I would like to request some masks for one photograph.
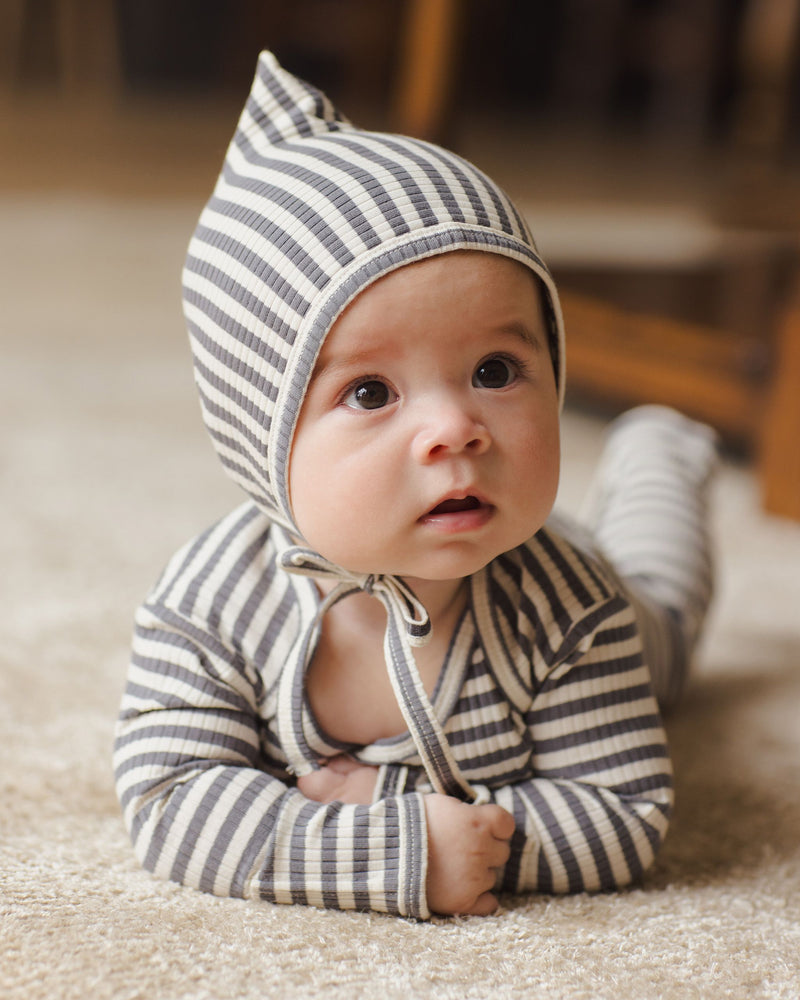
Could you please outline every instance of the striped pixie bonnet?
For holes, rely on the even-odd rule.
[[[376,279],[405,264],[449,251],[471,249],[501,254],[528,266],[544,285],[559,396],[563,398],[564,369],[563,332],[556,290],[526,225],[506,195],[491,180],[466,161],[434,145],[406,137],[363,131],[348,122],[322,93],[283,70],[272,54],[264,52],[215,188],[190,243],[183,273],[184,307],[205,423],[224,467],[270,517],[299,539],[289,499],[289,458],[295,426],[320,347],[328,331],[350,301]],[[396,671],[416,673],[408,644],[422,644],[429,630],[427,615],[401,581],[391,577],[354,577],[307,549],[296,546],[283,556],[284,569],[340,581],[325,606],[356,589],[367,589],[384,601],[388,611],[387,660],[394,680],[389,647],[396,648]],[[286,711],[295,711],[302,680],[302,662],[293,693],[287,695]],[[302,744],[297,758],[307,758]]]

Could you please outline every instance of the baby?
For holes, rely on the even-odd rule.
[[[564,388],[563,330],[556,289],[523,220],[503,193],[473,166],[440,148],[408,138],[360,131],[345,121],[322,93],[294,78],[265,52],[215,190],[191,242],[184,272],[184,301],[204,419],[225,468],[252,498],[175,555],[137,615],[133,655],[117,731],[115,763],[119,796],[137,855],[156,874],[214,893],[413,916],[492,913],[500,891],[572,892],[625,886],[650,866],[667,828],[672,800],[670,764],[656,698],[669,703],[679,695],[712,591],[704,500],[715,453],[712,432],[664,408],[634,410],[613,426],[597,475],[589,532],[551,517],[559,476],[559,414]]]

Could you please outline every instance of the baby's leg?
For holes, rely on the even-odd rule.
[[[712,594],[712,558],[708,527],[707,502],[708,486],[718,458],[715,431],[664,407],[648,406],[629,411],[612,424],[590,496],[590,508],[582,519],[592,528],[597,544],[622,578],[635,606],[656,695],[663,706],[675,702],[684,687],[692,654],[705,618]]]

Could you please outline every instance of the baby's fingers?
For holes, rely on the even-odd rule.
[[[491,830],[494,837],[502,841],[509,841],[513,835],[516,828],[516,825],[512,815],[506,810],[498,806],[489,806],[493,811],[491,825]]]
[[[511,853],[510,842],[507,840],[499,840],[495,839],[489,849],[487,859],[489,867],[494,870],[502,868],[508,861]]]
[[[492,892],[487,892],[480,895],[470,909],[465,911],[464,915],[486,916],[490,915],[496,911],[498,907],[498,901]]]

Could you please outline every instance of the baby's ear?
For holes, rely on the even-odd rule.
[[[284,70],[270,51],[260,53],[252,88],[239,122],[238,132],[257,149],[267,146],[274,146],[327,132],[353,129],[348,121],[322,92]]]

